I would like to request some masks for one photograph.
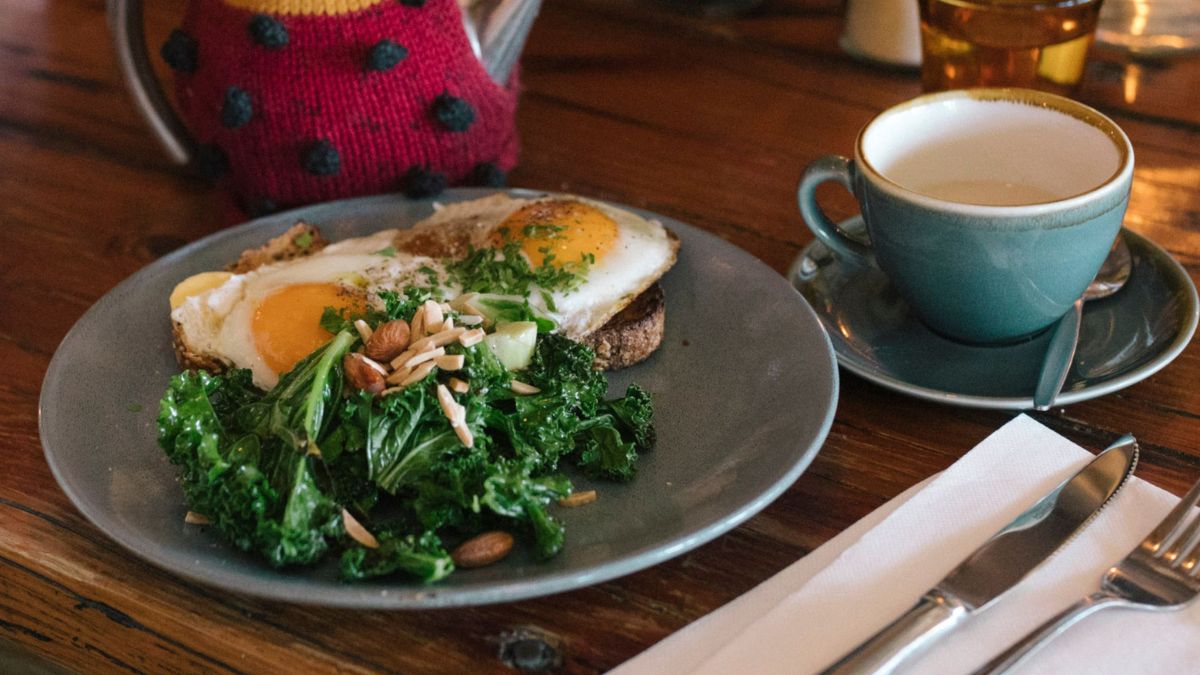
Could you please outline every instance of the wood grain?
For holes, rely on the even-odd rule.
[[[143,265],[226,224],[219,198],[207,184],[168,163],[132,107],[108,49],[102,0],[0,3],[0,187],[0,359],[8,376],[0,379],[0,640],[72,670],[154,672],[513,672],[501,658],[505,643],[533,634],[556,646],[559,672],[590,673],[608,670],[766,579],[906,488],[949,465],[1012,415],[945,407],[899,396],[846,374],[837,418],[824,449],[804,476],[770,507],[726,536],[659,566],[608,583],[543,599],[472,609],[419,612],[362,612],[266,602],[199,586],[144,563],[107,539],[75,511],[49,474],[37,436],[37,400],[42,376],[58,342],[93,301]],[[718,21],[684,17],[635,0],[552,0],[538,19],[523,65],[522,164],[510,178],[514,185],[572,191],[651,209],[717,233],[782,271],[811,238],[795,210],[794,189],[803,166],[822,154],[848,152],[858,129],[879,110],[920,93],[914,73],[856,63],[837,50],[842,8],[837,0],[776,0],[745,17]],[[1133,139],[1138,163],[1126,225],[1162,244],[1198,278],[1200,257],[1200,59],[1140,63],[1100,49],[1090,64],[1081,97],[1113,117]],[[1127,430],[1144,442],[1140,476],[1178,493],[1200,474],[1200,352],[1192,345],[1170,367],[1140,384],[1094,401],[1034,417],[1085,447],[1098,448]],[[147,32],[156,46],[179,19],[183,0],[148,3]],[[835,217],[856,211],[850,196],[830,188],[821,195]]]

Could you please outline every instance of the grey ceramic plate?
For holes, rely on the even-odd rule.
[[[147,560],[186,577],[239,592],[276,599],[329,605],[386,608],[452,606],[508,601],[562,591],[606,580],[656,564],[716,538],[763,508],[792,484],[814,458],[831,425],[839,383],[831,345],[814,313],[784,279],[746,252],[688,225],[660,217],[683,241],[679,262],[661,281],[669,301],[664,345],[648,361],[609,377],[614,394],[637,381],[655,396],[659,443],[639,463],[638,476],[628,484],[577,482],[599,490],[599,501],[584,508],[556,510],[567,527],[567,544],[559,557],[541,564],[520,549],[499,565],[454,574],[439,585],[427,586],[396,579],[354,585],[338,581],[333,564],[297,571],[278,572],[222,543],[209,529],[184,524],[185,505],[173,469],[154,441],[156,405],[176,367],[171,348],[166,299],[176,282],[194,273],[223,267],[243,249],[258,245],[300,219],[319,225],[332,240],[408,225],[431,212],[430,203],[383,196],[320,205],[258,220],[214,235],[160,259],[117,286],[93,306],[64,338],[47,371],[41,396],[40,429],[46,458],[60,485],[81,512],[110,537]],[[453,190],[441,198],[447,201],[483,196],[485,190]]]
[[[816,241],[804,250],[788,273],[793,284],[810,303],[829,332],[839,363],[851,372],[883,386],[916,397],[954,405],[1009,410],[1031,409],[1033,392],[1050,335],[1048,331],[1025,343],[1001,347],[968,346],[936,335],[915,318],[878,268],[847,263],[833,256],[825,246]],[[1066,405],[1098,397],[1137,383],[1165,366],[1183,350],[1195,332],[1200,311],[1196,289],[1182,267],[1154,243],[1128,230],[1121,230],[1133,255],[1133,270],[1128,285],[1112,297],[1085,303],[1079,344],[1072,369],[1056,405]],[[862,220],[856,216],[840,225],[849,232],[863,232]]]

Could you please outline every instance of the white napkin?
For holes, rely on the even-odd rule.
[[[909,490],[766,582],[617,668],[617,675],[676,673],[805,673],[819,671],[908,609],[974,549],[1048,491],[1090,461],[1093,455],[1023,415],[996,431],[946,471]],[[994,604],[905,668],[904,673],[968,673],[1075,600],[1096,590],[1106,568],[1126,555],[1178,501],[1176,497],[1135,477],[1081,534]],[[1020,672],[1066,674],[1200,673],[1200,602],[1181,611],[1159,613],[1109,608],[1084,620],[1039,652]]]

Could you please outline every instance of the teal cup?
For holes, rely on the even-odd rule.
[[[918,317],[935,332],[958,341],[976,344],[1002,344],[1024,340],[1053,324],[1078,299],[1099,270],[1121,226],[1130,191],[1134,159],[1130,141],[1115,123],[1090,107],[1057,95],[1022,89],[968,89],[925,95],[884,111],[859,132],[853,160],[838,156],[821,157],[807,168],[797,189],[800,211],[807,226],[836,255],[847,261],[878,265]],[[869,241],[849,235],[825,215],[816,201],[816,186],[830,180],[852,192],[859,205]]]

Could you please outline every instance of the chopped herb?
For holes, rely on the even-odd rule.
[[[313,242],[313,236],[311,232],[307,231],[297,236],[293,239],[293,243],[299,248],[303,250],[309,248]]]
[[[476,292],[528,296],[533,285],[545,291],[573,292],[581,284],[594,261],[594,254],[585,254],[577,261],[554,265],[555,258],[547,248],[542,250],[545,257],[538,267],[532,268],[520,250],[520,242],[509,240],[500,248],[471,249],[463,259],[446,261],[446,267],[451,281],[460,286],[464,292]]]
[[[397,252],[394,246],[389,246],[374,252],[374,254],[386,257],[396,257]]]

